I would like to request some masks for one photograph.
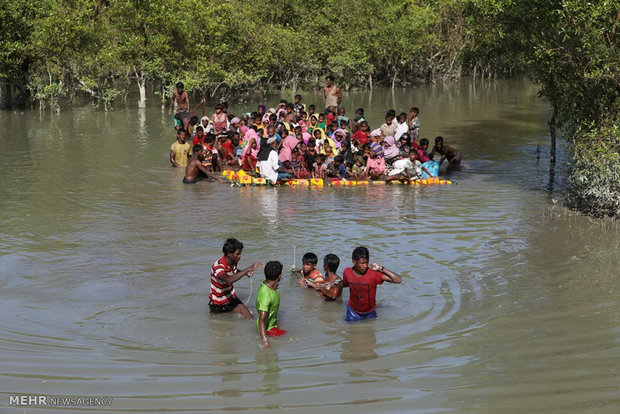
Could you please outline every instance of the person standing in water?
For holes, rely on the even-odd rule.
[[[326,78],[326,86],[323,91],[325,99],[325,107],[326,109],[332,106],[337,107],[339,106],[342,100],[342,93],[340,89],[334,83],[335,79],[333,75],[328,75]]]
[[[350,290],[350,296],[347,305],[345,317],[345,321],[352,322],[377,317],[376,310],[376,286],[385,282],[400,284],[403,279],[397,274],[376,263],[369,264],[369,250],[365,247],[361,246],[354,249],[352,256],[353,266],[349,268],[344,269],[343,276],[343,287],[348,287]]]
[[[176,100],[177,106],[177,113],[182,112],[189,112],[190,105],[188,92],[184,90],[184,86],[182,82],[178,82],[176,85],[176,89],[173,93],[170,103],[169,110],[169,115],[172,114],[173,107]]]
[[[211,270],[211,291],[209,297],[209,301],[210,313],[214,314],[230,312],[236,313],[247,319],[252,319],[252,314],[237,296],[233,286],[233,283],[245,276],[252,277],[254,271],[263,266],[263,263],[254,263],[245,269],[240,271],[236,268],[240,260],[243,248],[243,243],[233,238],[226,240],[223,246],[223,256],[214,263]]]

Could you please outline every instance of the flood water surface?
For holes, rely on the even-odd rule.
[[[215,183],[182,184],[182,171],[170,168],[167,158],[174,135],[169,116],[156,105],[143,110],[119,107],[108,113],[88,107],[53,114],[38,111],[0,112],[0,348],[0,412],[23,413],[26,409],[9,406],[9,395],[113,396],[111,406],[72,408],[70,412],[152,412],[195,413],[233,411],[314,413],[324,409],[339,413],[532,412],[618,412],[620,408],[620,307],[618,299],[620,232],[616,226],[566,212],[555,202],[566,175],[564,151],[554,175],[549,174],[546,122],[548,110],[525,81],[515,80],[489,84],[437,86],[403,90],[348,93],[342,103],[349,112],[362,105],[372,126],[379,126],[386,109],[419,106],[422,137],[442,136],[465,156],[461,171],[446,173],[455,185],[428,187],[382,186],[343,188],[235,188]],[[378,319],[351,324],[344,322],[345,299],[330,304],[297,285],[296,277],[286,272],[280,285],[281,299],[278,320],[288,335],[270,340],[273,348],[264,352],[254,323],[229,315],[208,315],[209,268],[221,255],[222,242],[233,235],[245,244],[240,267],[256,261],[281,260],[286,270],[307,251],[341,257],[340,271],[351,264],[351,251],[358,245],[369,246],[372,260],[403,275],[402,285],[382,284],[377,291]],[[235,284],[239,296],[252,310],[263,275],[259,270],[252,280],[245,278]],[[257,100],[231,106],[233,114],[256,109]],[[305,95],[304,102],[321,104],[318,95]]]

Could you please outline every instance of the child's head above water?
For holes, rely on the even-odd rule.
[[[340,260],[338,256],[334,254],[327,254],[324,258],[323,264],[324,268],[325,271],[329,271],[333,273],[337,272],[340,262]]]
[[[302,269],[304,274],[306,275],[308,274],[315,269],[318,262],[318,258],[316,254],[312,252],[307,252],[309,253],[304,254],[302,258]]]
[[[442,136],[439,136],[435,138],[435,146],[439,148],[442,148],[444,143],[444,140]]]
[[[265,279],[268,280],[275,280],[279,278],[281,276],[282,272],[283,265],[278,261],[270,261],[268,262],[267,262],[264,268]]]

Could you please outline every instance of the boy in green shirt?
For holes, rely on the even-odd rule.
[[[267,336],[279,336],[284,335],[286,331],[279,329],[277,325],[277,316],[280,300],[280,293],[278,287],[279,282],[281,279],[283,265],[278,261],[270,261],[264,266],[265,279],[257,291],[256,306],[258,314],[257,327],[263,341],[264,349],[269,349],[270,345]]]

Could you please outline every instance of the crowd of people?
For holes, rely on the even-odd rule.
[[[318,268],[318,256],[310,251],[302,256],[302,269],[292,268],[291,271],[299,276],[299,287],[313,289],[326,301],[335,301],[341,296],[343,288],[349,288],[350,293],[346,308],[345,319],[348,323],[377,317],[376,308],[376,286],[385,282],[399,284],[403,281],[400,275],[376,263],[369,263],[370,254],[366,247],[360,246],[352,251],[352,266],[343,270],[342,277],[337,274],[340,260],[336,254],[326,254],[323,260],[323,275]],[[253,263],[245,269],[239,270],[237,266],[241,258],[244,246],[239,240],[232,238],[226,240],[222,248],[223,256],[215,261],[211,269],[209,305],[211,315],[231,312],[251,320],[254,316],[236,294],[233,284],[244,277],[252,277],[254,272],[264,266],[265,279],[256,293],[257,329],[266,350],[270,347],[268,337],[282,336],[287,332],[279,327],[277,316],[280,304],[280,292],[278,286],[282,278],[283,266],[279,261],[270,261],[265,264],[259,262]]]
[[[420,136],[419,108],[413,107],[407,112],[398,113],[392,109],[386,111],[385,122],[374,130],[365,118],[364,108],[358,108],[351,118],[341,106],[342,93],[334,83],[333,77],[327,76],[327,85],[323,90],[326,109],[317,111],[316,106],[303,104],[301,95],[295,95],[292,103],[282,99],[275,107],[269,109],[264,105],[259,105],[256,111],[237,116],[229,113],[226,101],[216,105],[212,116],[199,119],[190,108],[189,96],[179,82],[170,104],[170,114],[176,102],[177,111],[174,117],[177,139],[171,146],[170,159],[172,166],[186,168],[184,183],[194,183],[203,178],[220,179],[215,172],[236,168],[242,169],[252,176],[261,177],[273,184],[293,179],[320,178],[326,180],[409,180],[436,176],[440,166],[446,159],[451,167],[459,167],[462,155],[444,142],[443,136],[436,137],[431,148],[429,140]],[[439,162],[433,159],[439,155]]]

